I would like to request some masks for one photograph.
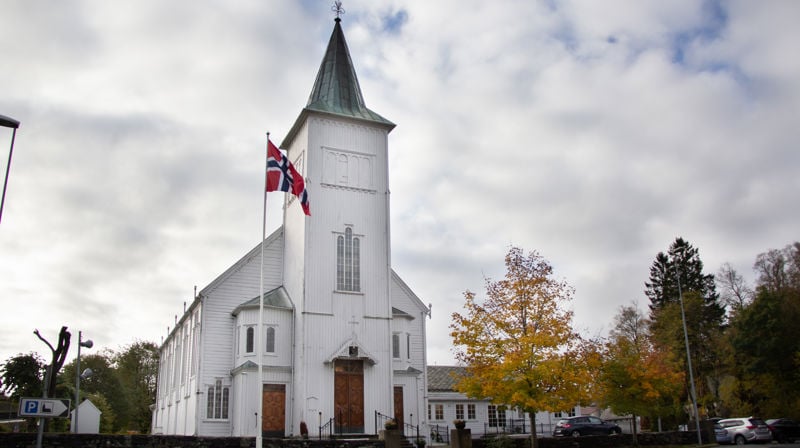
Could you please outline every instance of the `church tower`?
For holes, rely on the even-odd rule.
[[[338,429],[351,433],[374,432],[372,410],[392,415],[395,390],[393,382],[393,348],[391,286],[390,230],[388,172],[388,134],[396,125],[366,107],[341,26],[338,16],[307,104],[280,146],[305,178],[311,206],[311,217],[304,216],[298,200],[288,195],[284,219],[284,248],[283,285],[294,303],[294,372],[292,414],[296,416],[293,423],[335,420]]]

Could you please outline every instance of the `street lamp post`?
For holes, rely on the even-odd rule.
[[[11,142],[5,176],[3,185],[2,198],[0,201],[0,223],[2,220],[2,214],[6,192],[14,145],[16,131],[21,123],[17,120],[0,114],[0,127],[7,127],[13,129]]]
[[[692,364],[691,360],[687,329],[684,305],[682,294],[680,279],[680,273],[678,270],[677,275],[677,282],[682,321],[684,336],[687,359],[687,366],[689,371],[690,383],[690,390],[698,440],[698,445],[702,445],[702,441],[696,395],[696,391],[694,381]]]
[[[91,340],[82,341],[82,331],[79,331],[79,340],[76,363],[75,373],[76,377],[75,398],[74,420],[73,433],[79,433],[78,427],[79,423],[79,403],[80,380],[83,378],[87,378],[92,375],[91,369],[86,369],[86,371],[82,373],[80,371],[80,357],[81,347],[89,348],[93,348],[93,341]]]

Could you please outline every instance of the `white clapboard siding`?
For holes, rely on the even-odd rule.
[[[232,321],[231,312],[239,305],[257,296],[261,266],[261,248],[259,244],[241,259],[203,289],[162,345],[156,408],[153,418],[154,431],[167,434],[230,435],[231,431],[229,421],[210,421],[205,418],[207,400],[206,391],[219,377],[225,386],[232,386],[230,372],[234,367]],[[264,279],[265,291],[280,285],[282,274],[281,254],[283,249],[282,232],[280,228],[265,240],[265,258]]]

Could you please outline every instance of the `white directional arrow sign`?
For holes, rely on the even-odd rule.
[[[20,402],[19,416],[42,417],[67,417],[70,407],[70,400],[63,399],[33,398],[22,398]]]

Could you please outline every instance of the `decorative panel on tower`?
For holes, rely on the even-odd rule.
[[[342,187],[375,192],[375,175],[374,171],[375,163],[375,155],[340,150],[323,147],[323,168],[322,185],[328,186]]]

